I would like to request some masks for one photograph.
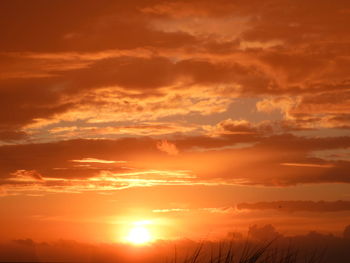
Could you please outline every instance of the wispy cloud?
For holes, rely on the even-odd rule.
[[[331,168],[336,166],[333,164],[324,164],[308,163],[281,163],[281,165],[286,166],[304,167],[317,168]]]
[[[178,208],[158,209],[153,209],[152,212],[155,213],[174,213],[193,212],[204,212],[218,214],[230,214],[235,213],[238,211],[233,207],[209,207],[205,208]]]
[[[209,186],[222,185],[227,183],[217,180],[201,180],[190,171],[174,170],[138,170],[132,169],[135,170],[131,172],[117,173],[103,170],[95,176],[81,179],[63,178],[54,178],[42,176],[36,171],[19,170],[11,174],[10,178],[3,180],[0,187],[3,195],[24,194],[28,195],[54,193],[81,193],[91,191],[104,192],[136,187],[171,186],[185,186],[204,185]]]
[[[76,160],[71,160],[72,162],[83,163],[94,163],[111,164],[117,164],[115,163],[121,164],[128,163],[125,161],[120,161],[108,160],[104,160],[93,158],[82,158],[84,159]]]
[[[157,147],[159,150],[164,152],[170,155],[176,155],[180,152],[179,151],[174,143],[168,142],[167,140],[163,140],[159,142],[157,142]]]
[[[276,210],[282,212],[295,212],[299,211],[314,212],[322,213],[323,212],[333,212],[350,211],[350,201],[341,200],[335,201],[303,201],[275,201],[269,202],[247,203],[243,203],[237,204],[237,210]]]

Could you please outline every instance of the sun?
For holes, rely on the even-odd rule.
[[[145,226],[141,225],[137,225],[131,229],[126,239],[129,242],[136,245],[142,245],[150,242],[151,240],[151,235],[149,231]]]

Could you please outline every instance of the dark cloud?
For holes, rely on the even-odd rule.
[[[277,239],[282,237],[283,236],[279,233],[277,231],[271,224],[260,227],[256,225],[249,227],[248,234],[252,239],[255,239],[261,241],[268,241]]]
[[[127,90],[135,89],[141,92],[138,97],[157,96],[166,101],[165,95],[174,91],[169,87],[183,82],[181,89],[186,90],[190,85],[207,86],[218,96],[236,95],[245,96],[301,96],[301,103],[286,111],[299,128],[348,127],[348,123],[335,120],[349,111],[347,96],[349,68],[346,27],[348,3],[342,1],[332,6],[325,2],[317,3],[317,8],[313,8],[314,2],[302,3],[291,1],[261,3],[255,0],[256,9],[242,1],[196,2],[132,1],[125,3],[106,0],[98,4],[93,1],[54,1],[49,4],[40,0],[36,0],[30,5],[23,1],[3,1],[1,10],[2,60],[1,67],[5,69],[0,84],[0,92],[6,115],[0,118],[6,129],[25,125],[37,118],[49,118],[78,108],[82,105],[89,106],[98,102],[105,106],[107,102],[98,98],[77,100],[76,95],[86,90],[114,86]],[[107,53],[112,51],[140,49],[134,55],[117,57]],[[96,57],[94,61],[79,58],[84,52]],[[120,95],[120,99],[127,98],[127,94],[115,88],[114,92]],[[201,27],[191,19],[202,19],[206,27]],[[138,57],[146,50],[152,57],[147,59]],[[29,51],[37,58],[24,58]],[[49,56],[57,56],[55,61],[50,61]],[[314,14],[312,18],[308,15],[311,8]],[[325,23],[326,14],[331,23]],[[97,51],[106,54],[101,58]],[[234,35],[230,28],[237,28]],[[217,32],[212,28],[224,28]],[[335,106],[333,100],[340,97]],[[215,88],[224,84],[225,88]],[[285,5],[291,6],[286,10]]]
[[[31,122],[36,118],[46,118],[54,114],[66,111],[72,104],[68,102],[60,102],[61,95],[54,84],[54,80],[44,78],[46,79],[35,79],[29,82],[22,79],[20,79],[13,81],[4,81],[0,83],[0,102],[2,106],[2,110],[0,114],[0,120],[1,122],[0,127],[4,129],[20,127]]]
[[[247,203],[243,203],[237,204],[237,209],[262,210],[276,210],[282,212],[295,212],[299,211],[314,212],[331,212],[350,211],[350,201],[344,201],[340,200],[338,201],[317,201],[319,202],[311,201],[277,201],[269,202]]]
[[[69,1],[54,1],[50,3],[40,0],[35,0],[29,5],[24,1],[18,0],[16,1],[5,1],[1,3],[1,33],[3,40],[0,46],[0,50],[5,51],[86,51],[119,48],[133,48],[143,46],[168,46],[173,47],[180,46],[184,43],[193,41],[191,37],[181,32],[167,33],[152,30],[148,26],[148,22],[146,18],[138,9],[155,1],[131,1],[120,3],[113,1],[107,0],[97,3],[94,1],[76,1],[73,3]]]
[[[11,142],[20,140],[24,140],[24,139],[28,138],[28,136],[25,132],[21,131],[9,130],[0,130],[0,140],[7,142]]]
[[[345,226],[347,227],[345,228],[343,233],[343,237],[347,239],[350,239],[350,225],[347,225],[349,226]]]
[[[146,175],[148,170],[159,170],[159,175],[186,177],[192,174],[197,176],[184,180],[183,184],[238,184],[280,186],[284,186],[308,183],[349,183],[348,170],[350,166],[349,161],[329,161],[309,156],[310,152],[318,150],[344,148],[348,147],[348,138],[305,138],[288,135],[267,137],[267,138],[249,135],[234,134],[229,136],[219,137],[207,137],[179,138],[166,142],[179,154],[175,155],[169,155],[158,150],[159,141],[151,138],[128,138],[116,140],[72,140],[38,144],[0,146],[2,184],[21,184],[29,179],[34,185],[42,182],[33,181],[32,171],[47,180],[54,178],[64,180],[70,179],[87,180],[92,177],[98,177],[110,174],[117,176],[124,173],[129,178],[133,178],[132,169]],[[90,164],[78,163],[71,160],[83,160],[87,158],[93,158],[99,160],[111,160],[111,162],[97,161]],[[45,184],[49,187],[55,181],[46,181],[41,190],[45,191]],[[190,171],[189,175],[179,174],[179,170]],[[155,181],[151,177],[149,183],[153,185]],[[209,166],[213,158],[217,161]],[[200,166],[196,165],[196,161],[204,164]],[[240,145],[248,142],[257,144]],[[79,186],[84,182],[78,181]],[[297,147],[298,143],[304,147]],[[258,138],[260,143],[255,142]],[[60,184],[65,182],[55,182]]]
[[[250,254],[264,246],[265,247],[267,242],[274,240],[264,253],[262,258],[270,258],[272,251],[275,257],[282,258],[289,256],[296,257],[296,262],[300,263],[315,257],[319,259],[321,258],[326,262],[333,262],[346,263],[349,259],[348,253],[349,239],[335,236],[331,234],[323,234],[312,231],[305,235],[289,236],[285,236],[277,231],[272,225],[255,225],[250,227],[248,233],[250,238],[246,239],[239,232],[236,236],[235,242],[229,246],[223,245],[223,242],[207,241],[203,241],[200,243],[190,240],[164,241],[160,240],[149,246],[145,247],[131,247],[128,245],[116,243],[112,244],[90,244],[73,241],[63,240],[47,242],[37,242],[30,239],[20,239],[0,243],[0,260],[6,262],[22,261],[39,262],[50,262],[54,261],[73,262],[125,262],[129,263],[134,262],[164,262],[164,257],[173,260],[174,254],[174,245],[177,249],[177,259],[180,260],[187,258],[201,246],[201,251],[200,258],[208,258],[213,252],[215,256],[220,247],[221,254],[226,252],[227,247],[230,247],[238,258],[245,255],[244,253]],[[141,259],[136,255],[142,255]]]
[[[113,165],[99,165],[103,167],[94,167],[97,169],[92,169],[84,167],[75,167],[76,163],[71,161],[86,158],[96,158],[104,160],[110,160],[112,155],[114,161],[123,161],[131,159],[134,154],[142,152],[150,154],[158,153],[155,140],[145,138],[143,139],[123,139],[114,141],[110,140],[78,140],[64,141],[53,143],[14,145],[2,146],[0,151],[2,156],[1,161],[1,176],[7,178],[12,173],[18,170],[35,170],[41,174],[49,177],[68,178],[79,178],[83,177],[87,178],[96,174],[103,169],[114,169],[119,170],[120,164]]]

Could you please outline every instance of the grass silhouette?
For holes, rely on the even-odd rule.
[[[215,252],[212,246],[208,254],[204,249],[204,243],[200,244],[191,255],[182,260],[177,260],[177,253],[175,247],[175,257],[172,263],[300,263],[323,263],[324,254],[317,250],[315,250],[307,255],[302,256],[298,254],[298,250],[290,246],[286,249],[275,247],[273,249],[272,244],[276,241],[274,240],[268,242],[254,245],[250,242],[246,241],[241,252],[236,252],[233,247],[233,242],[225,243],[220,243],[218,248]]]

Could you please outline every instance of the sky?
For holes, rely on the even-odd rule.
[[[0,241],[55,242],[60,239],[91,243],[124,243],[131,228],[141,224],[149,231],[152,241],[220,239],[235,233],[245,233],[253,227],[271,226],[285,236],[307,235],[310,231],[342,238],[344,229],[350,224],[350,56],[350,2],[346,0],[277,0],[257,1],[205,0],[177,1],[143,0],[116,1],[108,0],[51,0],[1,0],[0,8],[0,226]]]

